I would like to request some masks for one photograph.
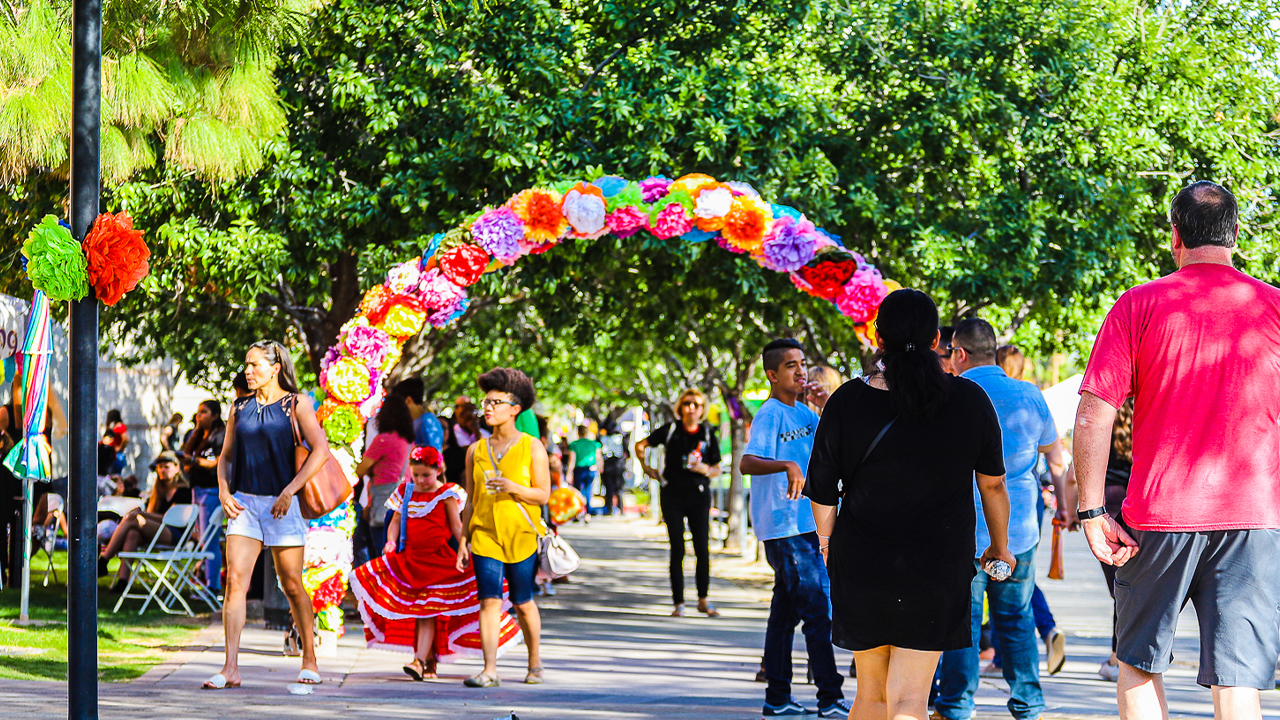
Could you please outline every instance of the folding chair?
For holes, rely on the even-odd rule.
[[[222,605],[215,592],[209,589],[206,583],[198,579],[198,572],[204,561],[214,557],[208,549],[221,530],[223,511],[219,506],[211,516],[207,526],[192,551],[177,551],[174,558],[181,562],[181,566],[175,569],[177,579],[174,584],[179,593],[187,589],[214,611],[221,611]]]
[[[62,496],[50,492],[47,496],[48,518],[44,525],[34,527],[32,539],[35,552],[32,558],[33,562],[42,552],[46,559],[46,566],[43,586],[48,586],[51,573],[55,584],[59,582],[53,558],[58,533],[65,506]]]
[[[176,614],[181,612],[169,605],[175,599],[189,617],[195,615],[175,586],[176,577],[172,575],[176,564],[184,560],[198,517],[198,507],[193,504],[179,504],[171,507],[163,516],[162,526],[178,536],[177,542],[170,546],[159,544],[163,531],[157,531],[146,550],[138,552],[121,552],[117,557],[133,561],[133,571],[113,611],[117,613],[126,598],[145,599],[139,614],[143,613],[153,600],[165,613]],[[134,584],[140,584],[146,593],[131,593]],[[162,597],[159,592],[163,589],[168,591],[168,595]],[[152,576],[151,581],[147,577],[148,573]]]

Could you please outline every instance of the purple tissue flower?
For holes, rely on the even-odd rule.
[[[501,262],[507,263],[514,262],[521,254],[519,242],[525,235],[524,225],[514,211],[504,206],[485,213],[472,224],[472,233],[477,244]]]
[[[763,257],[765,266],[779,272],[794,272],[805,266],[814,258],[816,249],[816,234],[813,224],[801,216],[798,220],[790,217],[784,217],[775,221],[763,244]]]
[[[673,181],[663,176],[659,175],[645,179],[638,184],[640,188],[644,202],[649,203],[655,202],[667,196],[669,187]]]

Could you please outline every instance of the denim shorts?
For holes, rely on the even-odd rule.
[[[500,560],[473,554],[472,560],[475,571],[478,595],[480,599],[501,599],[503,595],[503,579],[505,575],[508,588],[508,598],[513,605],[520,605],[532,601],[538,557],[536,550],[531,556],[517,563],[505,563]]]
[[[273,496],[265,496],[236,492],[233,497],[245,508],[237,517],[228,521],[225,533],[229,536],[235,535],[248,537],[260,541],[267,547],[296,547],[305,546],[309,524],[301,515],[298,497],[292,498],[290,509],[283,518],[274,518],[270,511],[277,498]]]
[[[1136,556],[1116,571],[1115,584],[1117,659],[1142,671],[1159,674],[1168,670],[1173,656],[1174,638],[1179,613],[1189,600],[1195,607],[1200,629],[1199,685],[1273,689],[1276,664],[1280,649],[1280,530],[1261,529],[1200,532],[1131,531],[1141,548]]]

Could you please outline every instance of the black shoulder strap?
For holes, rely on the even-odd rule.
[[[864,453],[858,464],[849,475],[850,481],[855,476],[857,471],[870,455],[896,421],[899,416],[895,415],[879,432],[873,439]]]

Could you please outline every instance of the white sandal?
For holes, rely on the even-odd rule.
[[[236,688],[240,687],[241,682],[229,683],[226,678],[222,673],[218,673],[211,677],[202,685],[202,689],[209,690],[220,690],[230,688]]]
[[[302,669],[299,674],[297,683],[304,685],[315,685],[322,684],[323,680],[319,673],[311,670]]]

